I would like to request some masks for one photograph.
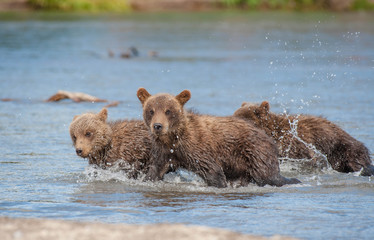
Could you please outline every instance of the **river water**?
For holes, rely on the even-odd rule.
[[[87,161],[76,156],[68,132],[69,125],[74,115],[89,111],[98,112],[105,103],[74,103],[68,100],[50,104],[43,101],[59,90],[84,92],[105,99],[122,102],[116,107],[109,109],[109,118],[113,120],[123,118],[141,118],[141,106],[136,96],[138,87],[146,87],[151,93],[166,92],[176,94],[186,88],[192,91],[192,99],[185,105],[202,113],[217,115],[231,115],[244,101],[257,102],[268,99],[274,112],[304,113],[323,116],[336,123],[374,152],[374,15],[366,13],[262,13],[214,12],[216,13],[144,14],[93,16],[61,14],[27,14],[19,16],[0,15],[0,98],[10,98],[14,101],[0,103],[0,216],[46,218],[133,224],[164,223],[180,223],[224,228],[238,232],[268,236],[279,234],[308,239],[372,239],[374,235],[374,183],[371,177],[361,177],[357,173],[343,174],[329,169],[302,171],[299,166],[281,165],[282,175],[299,177],[303,184],[278,188],[251,185],[247,187],[220,189],[205,186],[198,177],[183,170],[167,175],[164,181],[152,184],[127,179],[119,172],[89,167]],[[139,50],[139,58],[122,59],[118,56],[133,45]],[[158,57],[148,57],[149,51],[158,51]],[[108,50],[114,53],[115,57],[109,57]]]

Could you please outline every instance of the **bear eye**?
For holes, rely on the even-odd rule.
[[[72,136],[73,141],[75,142],[76,140],[76,136],[74,136],[76,135]]]
[[[170,110],[166,110],[165,113],[166,115],[170,115],[171,111]]]
[[[93,134],[90,132],[86,132],[85,135],[87,137],[89,137]]]
[[[152,110],[149,111],[149,112],[152,117],[154,115],[154,111]]]

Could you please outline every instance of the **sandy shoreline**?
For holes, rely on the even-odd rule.
[[[269,238],[263,237],[236,233],[227,230],[198,226],[188,226],[181,224],[163,224],[141,225],[111,224],[78,222],[61,220],[43,219],[32,219],[16,218],[0,217],[0,235],[2,240],[9,240],[13,239],[24,240],[39,240],[46,239],[61,240],[65,239],[94,240],[115,240],[119,239],[124,240],[129,239],[144,240],[149,239],[176,240],[193,239],[216,240],[262,240],[266,239],[279,240],[290,240],[295,238],[287,237],[276,235]]]

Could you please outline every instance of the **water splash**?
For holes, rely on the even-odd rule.
[[[297,116],[293,119],[286,113],[285,113],[289,123],[291,129],[287,133],[292,136],[291,142],[284,151],[287,157],[283,158],[279,158],[281,162],[289,162],[290,165],[284,168],[290,170],[298,170],[302,172],[304,171],[307,172],[312,170],[316,171],[331,170],[332,168],[328,161],[327,156],[317,149],[312,143],[308,143],[298,136],[298,127],[299,119],[300,115],[295,115]],[[313,157],[310,159],[293,159],[289,157],[289,153],[291,150],[293,140],[298,141],[305,145],[307,149],[313,152]]]
[[[90,165],[86,167],[83,173],[83,176],[77,181],[81,182],[85,182],[87,183],[99,181],[106,182],[112,181],[119,182],[125,182],[130,183],[134,181],[136,181],[135,180],[129,177],[129,170],[125,170],[117,165],[117,164],[110,167],[108,167],[104,169],[96,165]],[[145,177],[143,173],[139,172],[138,175],[138,179],[142,179]]]
[[[174,172],[170,172],[164,176],[163,180],[154,182],[144,181],[145,177],[145,174],[140,174],[137,179],[129,178],[125,171],[111,168],[103,169],[94,165],[89,165],[84,170],[77,182],[85,184],[92,184],[103,183],[107,185],[108,187],[114,184],[123,184],[123,189],[130,189],[131,191],[154,192],[173,192],[192,193],[215,194],[240,193],[260,194],[284,191],[288,191],[291,189],[308,186],[304,184],[286,185],[281,188],[267,185],[263,187],[261,187],[251,183],[246,186],[240,186],[240,183],[230,182],[226,188],[219,188],[207,186],[203,179],[194,173],[183,169],[178,169]]]

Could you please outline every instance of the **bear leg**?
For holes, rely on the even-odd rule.
[[[273,186],[280,187],[284,185],[291,184],[298,184],[302,182],[295,178],[287,178],[280,175],[272,179],[264,180],[266,181],[261,181],[262,185],[258,184],[261,186],[263,186],[267,184]],[[258,183],[257,181],[256,183]]]
[[[226,178],[222,169],[220,167],[220,170],[216,171],[214,171],[210,170],[209,172],[204,178],[208,186],[213,186],[219,188],[223,188],[227,187],[227,185]]]
[[[374,176],[374,167],[373,165],[369,165],[365,167],[364,167],[360,174],[362,176]]]
[[[155,159],[150,159],[152,164],[148,167],[148,170],[145,179],[147,181],[154,181],[161,180],[163,177],[169,170],[170,169],[169,162],[165,161],[155,161]]]

